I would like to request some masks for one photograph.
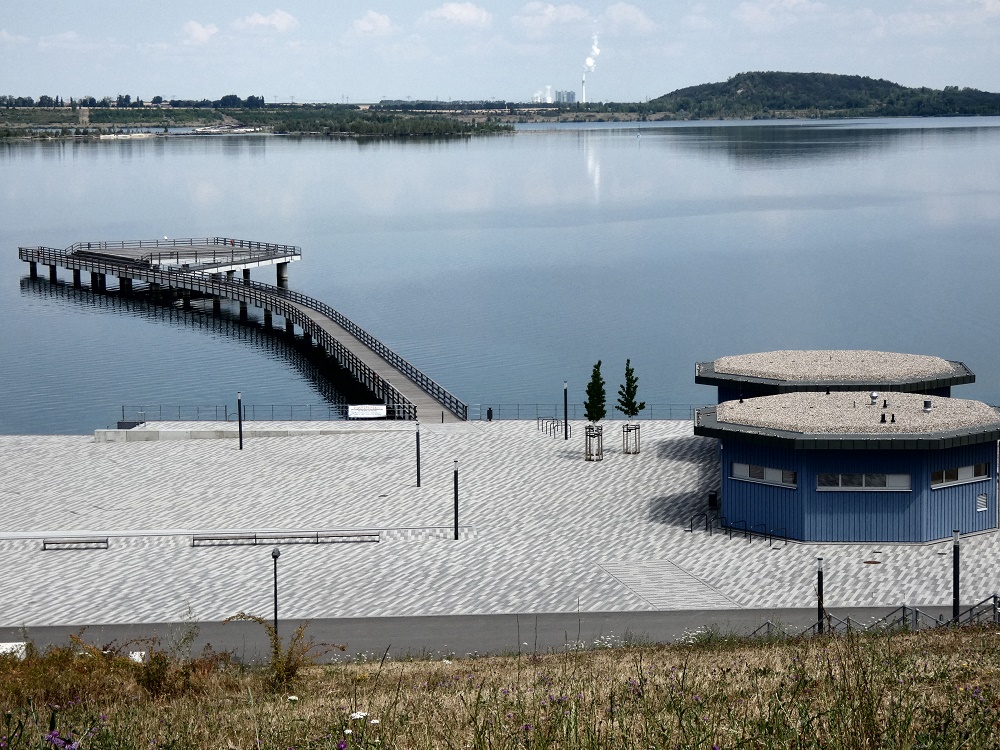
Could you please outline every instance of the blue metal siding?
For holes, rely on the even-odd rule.
[[[774,448],[727,440],[720,454],[722,466],[722,478],[720,510],[728,525],[733,526],[740,521],[745,522],[747,529],[763,523],[768,533],[779,533],[794,539],[803,539],[804,527],[804,517],[801,493],[802,481],[798,463],[801,459],[801,451]],[[799,475],[797,488],[756,483],[731,478],[731,466],[733,462],[750,464],[789,471],[796,471]]]
[[[997,486],[996,475],[997,461],[996,444],[986,443],[978,445],[966,446],[945,451],[933,451],[927,456],[926,469],[926,507],[924,532],[925,540],[948,538],[957,527],[964,534],[997,527]],[[987,462],[989,478],[984,480],[934,489],[930,489],[930,476],[933,471],[972,465]],[[981,493],[987,494],[987,511],[976,511],[976,497]]]
[[[997,527],[997,444],[987,443],[941,450],[795,450],[726,440],[720,453],[722,468],[721,512],[729,525],[742,520],[748,528],[762,523],[770,533],[784,527],[788,537],[808,541],[919,542],[948,538],[955,527],[965,533]],[[817,473],[869,473],[910,474],[911,491],[817,491]],[[797,489],[731,479],[732,462],[797,471]],[[990,479],[931,490],[930,480],[933,471],[976,464],[988,463]],[[987,494],[987,511],[976,511],[976,498],[981,493]]]

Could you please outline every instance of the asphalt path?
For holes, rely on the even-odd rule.
[[[585,613],[474,615],[319,619],[308,621],[278,621],[279,634],[285,641],[302,622],[307,624],[306,636],[318,643],[345,647],[327,651],[320,661],[343,659],[380,659],[386,652],[392,659],[419,658],[463,658],[493,654],[522,654],[560,652],[579,643],[587,647],[628,643],[672,643],[702,629],[724,634],[748,635],[769,621],[795,634],[817,622],[817,610],[813,609],[664,611]],[[157,639],[154,648],[190,650],[196,654],[208,646],[217,651],[229,651],[240,661],[251,662],[267,658],[269,647],[265,629],[259,623],[237,621],[225,623],[218,622],[30,627],[25,629],[0,628],[0,642],[32,641],[40,650],[53,645],[68,645],[74,634],[90,645],[133,651],[148,650],[150,639]],[[829,611],[831,616],[867,624],[889,614],[894,608],[846,608]],[[950,607],[932,607],[921,610],[932,617],[950,617]]]

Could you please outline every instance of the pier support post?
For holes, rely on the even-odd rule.
[[[248,303],[244,300],[240,300],[240,322],[247,322],[248,318]]]
[[[277,263],[276,265],[277,285],[279,288],[286,289],[288,288],[288,262],[283,263]]]
[[[57,271],[57,265],[49,265],[49,281],[55,284],[58,280]]]
[[[250,269],[248,268],[244,268],[243,271],[243,281],[245,284],[249,284],[250,280]]]
[[[311,345],[312,341],[311,334],[307,331],[303,331],[302,337],[303,341],[306,345]]]
[[[285,326],[286,334],[290,337],[294,337],[294,324],[290,319],[286,318],[285,321]]]
[[[29,261],[29,275],[31,279],[37,279],[38,275],[37,270],[37,263],[34,261]]]
[[[270,310],[265,308],[263,312],[263,316],[264,326],[266,330],[271,330],[273,326],[272,321],[272,313]]]
[[[182,293],[183,307],[184,310],[191,310],[191,294],[190,290],[185,289]]]
[[[103,274],[95,272],[91,272],[90,277],[91,277],[90,286],[92,291],[96,292],[100,292],[102,289]]]
[[[213,295],[213,313],[217,315],[221,313],[221,298],[217,295]]]
[[[119,292],[122,294],[131,294],[132,290],[132,278],[119,277]]]
[[[81,269],[73,269],[73,284],[74,288],[81,288],[82,284],[81,273]]]

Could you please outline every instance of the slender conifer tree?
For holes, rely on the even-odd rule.
[[[615,409],[622,412],[630,421],[646,408],[645,401],[636,403],[636,399],[638,384],[638,380],[634,373],[634,369],[630,366],[630,359],[626,359],[625,382],[620,385],[618,403],[615,407]]]
[[[587,398],[584,405],[586,418],[593,423],[597,423],[606,416],[606,397],[605,382],[601,374],[601,359],[593,367],[592,376],[587,386],[586,391]]]

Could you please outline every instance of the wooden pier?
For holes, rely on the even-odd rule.
[[[39,265],[49,266],[49,280],[57,281],[57,267],[72,269],[74,286],[82,287],[82,273],[89,272],[92,291],[106,291],[107,276],[117,277],[121,293],[131,293],[135,281],[148,284],[151,289],[172,288],[188,295],[193,292],[213,297],[218,312],[222,298],[238,301],[244,318],[249,304],[263,309],[265,327],[270,327],[274,313],[284,318],[286,333],[293,336],[298,327],[303,339],[332,357],[387,406],[388,418],[433,421],[465,421],[468,417],[468,406],[350,319],[324,303],[288,288],[287,264],[302,257],[298,247],[222,237],[200,239],[146,240],[139,242],[103,242],[77,243],[64,250],[44,247],[19,248],[19,259],[29,263],[31,278],[37,278]],[[250,268],[275,265],[277,285],[264,284],[250,279]],[[242,270],[242,279],[235,278],[235,271]]]

